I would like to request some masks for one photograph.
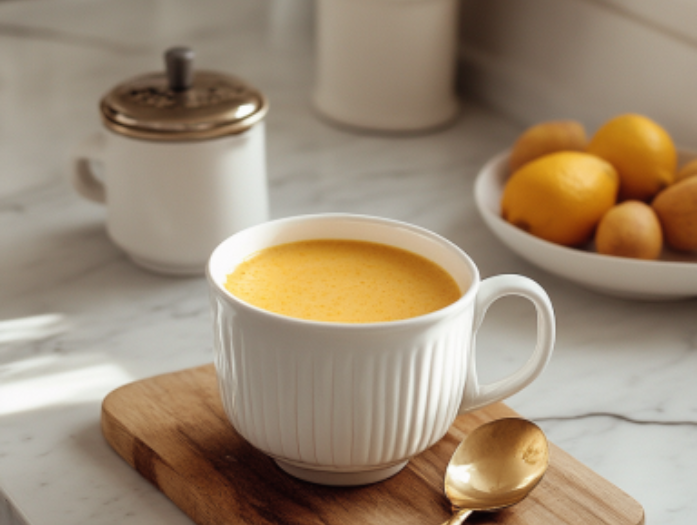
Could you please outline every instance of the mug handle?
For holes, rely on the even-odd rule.
[[[549,297],[542,287],[531,279],[518,275],[501,275],[482,280],[475,302],[472,338],[465,389],[459,411],[460,415],[502,400],[523,389],[541,374],[550,359],[554,347],[555,337],[555,318],[553,308]],[[487,310],[492,303],[500,298],[509,295],[519,295],[529,300],[535,305],[537,316],[537,337],[536,348],[526,363],[516,371],[504,378],[493,383],[480,385],[476,371],[476,336],[485,316]]]
[[[106,144],[106,138],[102,132],[97,132],[87,138],[81,143],[76,148],[72,158],[72,173],[71,182],[78,193],[85,198],[95,202],[104,204],[106,201],[106,190],[104,184],[93,172],[92,167],[92,162],[102,163]]]

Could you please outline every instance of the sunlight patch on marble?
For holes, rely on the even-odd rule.
[[[57,335],[64,332],[68,329],[68,323],[65,315],[54,313],[0,321],[0,344],[7,343],[12,343],[22,341],[34,341],[43,339]]]
[[[66,360],[66,356],[57,356],[42,356],[15,362],[0,367],[0,417],[27,411],[74,402],[83,402],[91,400],[101,400],[107,392],[135,379],[121,367],[112,363],[99,363],[51,373],[27,374],[34,369],[42,370]]]

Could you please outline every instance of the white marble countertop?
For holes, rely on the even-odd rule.
[[[508,145],[524,127],[489,109],[465,102],[459,122],[444,131],[420,137],[396,138],[362,135],[331,127],[317,118],[310,106],[313,63],[309,0],[138,0],[37,0],[0,2],[0,525],[189,524],[189,518],[109,449],[99,430],[100,401],[110,390],[133,380],[211,362],[212,341],[206,284],[203,278],[166,278],[136,268],[106,237],[104,208],[80,199],[67,182],[70,149],[99,126],[97,102],[103,93],[126,78],[161,67],[164,48],[178,44],[194,46],[199,66],[237,74],[261,89],[271,100],[267,131],[271,205],[273,217],[316,212],[343,211],[386,216],[418,224],[445,235],[471,254],[485,276],[509,272],[532,276],[549,291],[558,316],[558,343],[549,368],[530,388],[508,400],[510,406],[543,426],[550,439],[638,500],[646,509],[647,523],[697,524],[697,301],[647,303],[619,300],[586,291],[529,265],[503,246],[486,228],[475,210],[472,193],[476,172],[488,158]],[[516,366],[531,349],[534,326],[532,307],[518,299],[506,299],[494,305],[480,335],[480,366],[486,379],[497,377]]]

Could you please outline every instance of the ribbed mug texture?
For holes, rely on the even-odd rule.
[[[471,302],[446,316],[375,325],[342,325],[305,322],[233,307],[219,290],[211,296],[214,319],[215,362],[225,412],[237,431],[254,446],[270,456],[309,468],[351,472],[383,467],[406,460],[426,449],[443,437],[457,415],[467,374],[473,311]]]

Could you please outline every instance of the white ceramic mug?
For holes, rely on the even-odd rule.
[[[203,274],[210,254],[221,241],[238,231],[268,219],[268,205],[265,157],[264,125],[262,121],[243,133],[205,140],[170,142],[139,139],[104,130],[85,140],[77,149],[73,157],[73,184],[78,192],[87,199],[106,204],[107,212],[107,231],[114,243],[120,247],[140,266],[165,274]],[[94,175],[94,163],[101,165],[100,176]]]
[[[317,5],[316,26],[316,73],[314,103],[319,113],[332,120],[348,126],[387,132],[413,132],[431,129],[453,121],[459,110],[455,89],[458,7],[458,0],[318,0]]]
[[[410,459],[443,438],[456,416],[504,399],[525,387],[543,371],[554,349],[555,321],[552,307],[545,290],[528,278],[508,274],[480,281],[478,268],[460,248],[434,233],[412,225],[380,218],[340,214],[295,217],[268,222],[235,234],[215,249],[207,267],[214,321],[215,362],[224,409],[234,428],[255,447],[274,458],[282,469],[296,477],[321,484],[354,485],[376,482],[398,473]],[[458,301],[440,310],[421,316],[399,321],[364,324],[314,322],[271,313],[243,302],[224,289],[225,278],[246,257],[264,248],[283,243],[322,238],[363,240],[391,245],[420,254],[448,270],[464,293]],[[537,311],[537,346],[528,361],[517,372],[492,384],[480,384],[476,374],[474,341],[487,309],[498,297],[517,294],[531,300]]]

